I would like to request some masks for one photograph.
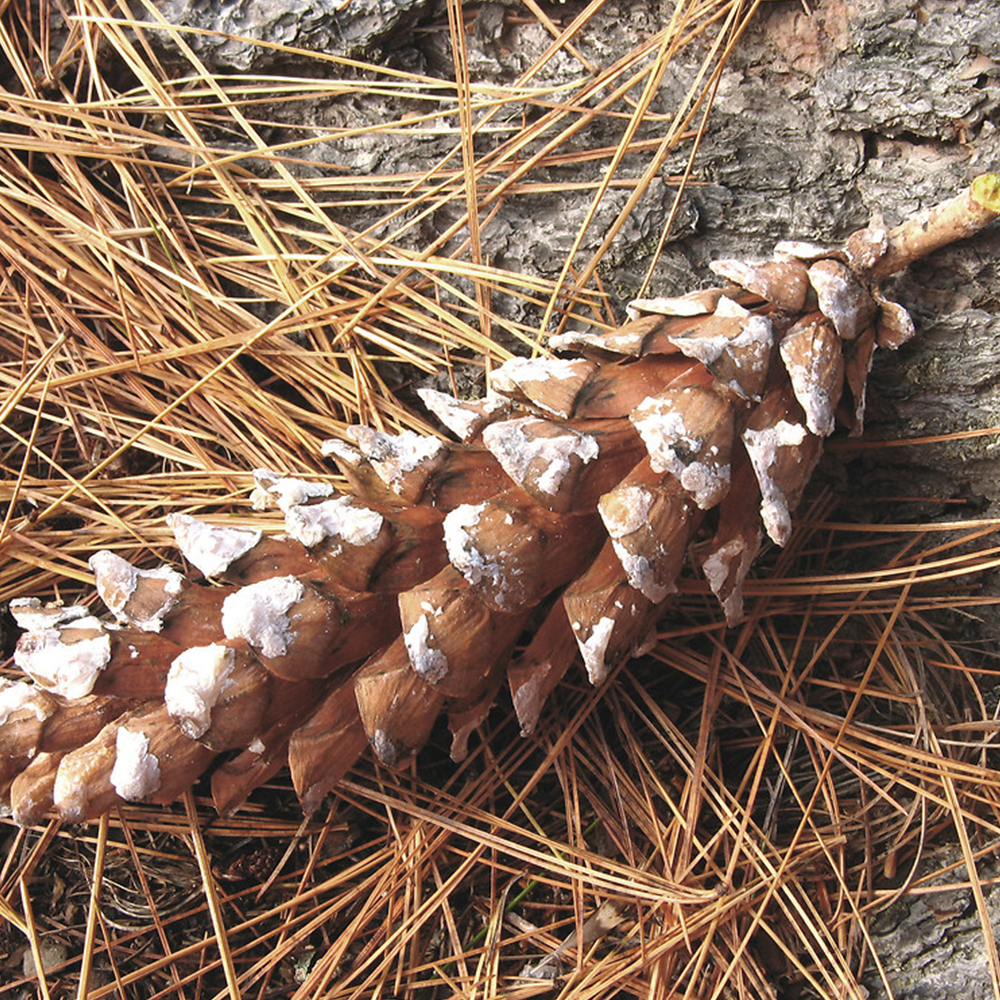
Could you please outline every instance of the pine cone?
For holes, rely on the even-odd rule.
[[[676,298],[633,302],[630,323],[610,333],[561,334],[549,346],[574,358],[516,358],[495,371],[487,398],[471,402],[424,390],[421,400],[460,443],[360,426],[324,446],[350,484],[352,495],[332,496],[332,488],[258,471],[257,500],[277,503],[285,513],[285,534],[278,537],[175,515],[169,519],[182,555],[198,573],[137,569],[109,551],[90,559],[100,595],[114,621],[100,620],[81,607],[47,608],[29,598],[11,607],[23,630],[14,659],[32,682],[0,682],[0,785],[18,822],[28,824],[51,812],[67,822],[94,818],[121,800],[169,802],[210,769],[216,808],[228,813],[287,762],[304,810],[311,813],[369,744],[384,763],[394,765],[424,745],[439,714],[447,712],[456,761],[506,679],[523,732],[534,730],[546,699],[579,654],[594,685],[647,644],[697,538],[702,571],[731,624],[742,616],[742,584],[765,535],[782,546],[791,533],[791,514],[836,423],[858,434],[863,424],[866,379],[876,347],[896,348],[914,333],[909,315],[880,294],[879,281],[924,253],[987,225],[1000,212],[1000,176],[988,174],[954,200],[889,232],[873,224],[834,250],[798,243],[780,244],[769,262],[718,261],[713,269],[729,284]]]

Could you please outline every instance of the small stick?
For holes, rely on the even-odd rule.
[[[1000,214],[1000,173],[990,173],[977,176],[968,188],[955,197],[908,219],[888,233],[888,245],[884,253],[871,268],[870,276],[877,281],[903,270],[919,258],[953,242],[970,237],[994,221]]]

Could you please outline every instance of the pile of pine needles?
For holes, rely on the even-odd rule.
[[[285,777],[261,789],[236,816],[220,820],[196,793],[171,809],[130,806],[85,829],[0,827],[0,1000],[19,997],[361,997],[861,996],[860,975],[881,975],[868,930],[871,916],[902,892],[923,891],[932,875],[914,875],[931,844],[957,844],[944,885],[970,884],[999,997],[1000,970],[975,861],[997,845],[1000,780],[989,746],[998,726],[982,692],[993,686],[982,650],[949,640],[940,622],[976,614],[975,575],[998,561],[992,521],[897,524],[887,502],[874,524],[851,523],[822,496],[803,515],[794,540],[748,588],[748,622],[727,632],[699,580],[688,582],[654,652],[595,691],[579,676],[564,686],[536,735],[523,740],[503,703],[460,768],[447,759],[443,738],[399,772],[362,764],[323,813],[303,822]],[[513,351],[539,351],[546,333],[570,321],[617,326],[596,268],[669,156],[698,147],[721,66],[757,6],[732,0],[681,1],[669,25],[612,67],[592,67],[572,44],[603,0],[558,23],[528,2],[553,44],[519,80],[486,88],[469,79],[462,5],[447,2],[455,81],[309,52],[280,51],[301,67],[296,77],[213,75],[150,4],[8,2],[0,23],[4,96],[0,158],[0,424],[0,596],[93,601],[87,556],[104,547],[144,566],[172,558],[167,512],[232,515],[274,531],[281,525],[249,508],[254,467],[329,478],[318,444],[358,420],[389,429],[433,430],[408,404],[414,382],[478,380]],[[546,193],[545,168],[569,157],[603,164],[602,180],[580,186],[588,226],[609,189],[626,187],[630,197],[595,255],[582,255],[580,231],[556,281],[502,269],[484,258],[479,236],[503,200]],[[334,149],[351,128],[295,126],[295,110],[322,100],[388,93],[400,115],[366,126],[372,135],[426,131],[453,136],[452,150],[423,174],[361,176],[304,154],[318,143]],[[650,110],[671,58],[692,43],[705,58],[697,85],[670,117]],[[559,89],[532,82],[556,55],[580,61],[579,80]],[[579,138],[598,117],[616,126],[617,144],[590,148]],[[157,32],[185,64],[161,66]],[[445,208],[454,222],[431,238],[425,228]]]

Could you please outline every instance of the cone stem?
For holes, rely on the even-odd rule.
[[[889,232],[886,252],[872,268],[871,275],[877,281],[902,270],[918,259],[946,245],[971,236],[995,220],[1000,214],[1000,173],[980,174],[968,188],[955,197],[909,219]]]

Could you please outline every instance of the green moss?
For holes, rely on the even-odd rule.
[[[618,249],[610,248],[596,268],[601,277],[611,288],[616,296],[625,301],[636,297],[639,290],[637,286],[627,281],[625,277],[617,272],[639,265],[654,256],[658,250],[659,236],[654,234],[644,239],[636,241]]]

